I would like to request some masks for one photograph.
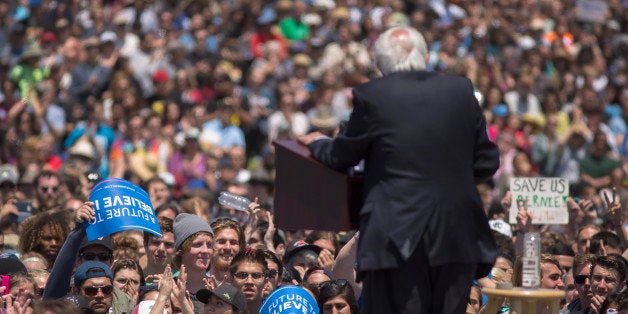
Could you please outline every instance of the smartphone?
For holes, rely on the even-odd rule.
[[[18,216],[16,217],[17,221],[15,222],[20,223],[24,221],[24,220],[32,215],[32,210],[33,210],[32,206],[32,202],[28,201],[20,201],[18,202],[14,202],[14,204],[18,209]]]
[[[2,295],[6,295],[10,293],[10,277],[7,275],[1,275],[1,286],[6,287],[5,290]]]
[[[13,203],[18,209],[19,212],[28,213],[32,213],[32,202],[28,201],[19,201]]]

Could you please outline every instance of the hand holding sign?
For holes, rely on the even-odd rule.
[[[79,223],[86,223],[94,220],[95,219],[95,215],[93,207],[95,203],[88,201],[86,202],[85,202],[75,211],[74,220]]]

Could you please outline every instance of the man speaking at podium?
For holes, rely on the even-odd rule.
[[[375,61],[383,76],[353,89],[354,108],[346,129],[333,139],[316,132],[298,138],[311,150],[313,157],[329,167],[343,171],[365,159],[364,185],[365,199],[360,214],[360,230],[358,256],[358,280],[363,280],[362,313],[464,313],[473,279],[487,276],[498,253],[475,184],[475,179],[490,177],[500,167],[497,148],[487,137],[486,124],[469,80],[462,77],[425,72],[428,50],[422,35],[411,27],[394,27],[381,34],[374,46]]]

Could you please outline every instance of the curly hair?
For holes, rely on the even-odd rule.
[[[138,242],[135,238],[119,233],[112,237],[112,243],[114,250],[113,254],[115,260],[120,259],[131,259],[138,260],[139,258],[138,250],[139,250],[141,244],[138,244]]]
[[[42,250],[42,236],[44,227],[49,226],[51,232],[56,239],[61,247],[63,243],[72,229],[74,224],[66,212],[62,211],[46,211],[30,217],[23,222],[21,228],[22,226],[23,231],[18,244],[19,251],[24,254],[33,251],[46,255]],[[49,260],[51,265],[55,260]]]

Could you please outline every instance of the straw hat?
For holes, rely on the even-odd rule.
[[[314,115],[310,119],[311,125],[317,128],[322,129],[334,129],[339,125],[339,120],[331,114],[331,107],[324,105],[318,105],[314,110]]]
[[[312,63],[312,59],[308,56],[307,55],[302,53],[295,54],[292,60],[295,67],[296,66],[309,67]]]

